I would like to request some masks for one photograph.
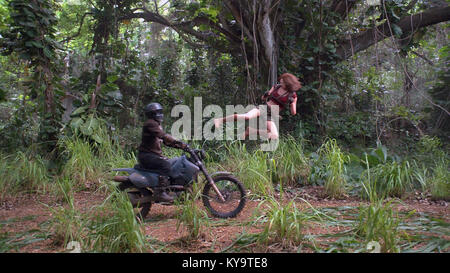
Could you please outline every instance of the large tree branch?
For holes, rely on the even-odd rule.
[[[253,42],[254,42],[254,38],[252,33],[249,29],[249,27],[244,20],[241,15],[241,8],[237,2],[232,0],[227,0],[223,2],[225,5],[239,24],[239,25],[242,29],[242,31],[246,34],[247,38]]]
[[[118,20],[128,20],[140,18],[148,22],[155,22],[173,29],[186,39],[185,34],[192,36],[210,46],[213,46],[221,52],[230,52],[237,48],[240,43],[240,38],[226,29],[206,17],[199,16],[189,21],[179,22],[172,22],[159,14],[148,10],[144,8],[134,9],[132,13],[121,16]],[[212,31],[198,31],[193,28],[197,27],[202,25],[206,25],[210,28],[222,34],[224,38],[228,40],[229,44],[224,42],[219,39],[219,34],[217,34]],[[195,43],[191,42],[188,41],[191,45]],[[236,45],[238,46],[231,46],[228,44]],[[141,12],[137,12],[138,10],[142,10]]]
[[[69,42],[71,40],[75,38],[81,34],[82,27],[86,16],[88,15],[92,15],[91,11],[86,13],[84,13],[81,18],[78,30],[76,33],[68,37],[60,42],[61,43]]]
[[[389,22],[388,22],[374,28],[352,36],[351,38],[344,41],[338,46],[337,55],[342,59],[346,59],[353,54],[366,49],[378,42],[393,35]],[[396,24],[401,29],[403,33],[408,33],[421,28],[443,22],[450,20],[450,5],[442,8],[433,8],[418,14],[404,17]]]

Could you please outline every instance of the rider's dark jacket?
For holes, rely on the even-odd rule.
[[[170,134],[166,134],[163,130],[161,126],[156,120],[152,119],[148,119],[143,126],[141,143],[138,149],[140,152],[153,153],[158,155],[162,157],[161,142],[164,142],[165,145],[176,148],[182,148],[182,143],[174,138]]]

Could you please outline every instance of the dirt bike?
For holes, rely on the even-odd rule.
[[[202,161],[205,157],[204,151],[195,149],[188,148],[184,150],[191,156],[183,155],[175,158],[169,159],[171,166],[172,174],[169,180],[171,184],[163,188],[169,194],[173,196],[175,200],[183,198],[183,193],[191,191],[193,183],[198,183],[198,173],[202,172],[207,180],[202,191],[202,201],[204,206],[215,216],[221,218],[232,218],[237,216],[241,212],[245,205],[246,199],[246,192],[242,183],[232,174],[228,172],[217,172],[210,175],[207,171]],[[161,203],[164,205],[173,205],[174,202],[169,203],[159,202],[154,193],[155,187],[159,187],[159,175],[149,170],[142,169],[139,164],[131,168],[125,168],[113,169],[113,171],[127,172],[129,176],[115,176],[113,181],[120,182],[118,186],[120,190],[126,192],[132,205],[137,211],[137,216],[142,219],[147,216],[153,203]]]

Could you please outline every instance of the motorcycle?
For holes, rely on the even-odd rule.
[[[219,218],[232,218],[237,216],[241,212],[245,205],[246,199],[246,192],[243,185],[232,173],[226,172],[217,172],[210,175],[207,171],[203,163],[206,154],[202,150],[188,148],[184,150],[189,156],[184,155],[170,159],[172,174],[169,180],[171,184],[163,188],[169,194],[173,196],[175,200],[183,198],[183,193],[191,191],[193,183],[198,183],[198,175],[201,171],[206,179],[206,183],[203,188],[202,193],[202,203],[213,215]],[[175,202],[166,203],[158,201],[154,194],[155,187],[159,187],[159,175],[149,170],[142,169],[139,164],[131,168],[123,168],[113,169],[113,171],[128,172],[129,176],[115,176],[113,181],[121,183],[118,186],[120,190],[126,192],[132,205],[137,211],[137,217],[144,219],[148,214],[153,203],[161,203],[164,205],[173,205]]]

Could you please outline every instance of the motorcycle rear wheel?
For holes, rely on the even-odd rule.
[[[130,201],[133,199],[137,199],[153,194],[148,190],[146,189],[130,189],[134,187],[131,183],[124,182],[119,185],[119,189],[126,192]],[[138,203],[137,205],[133,205],[133,208],[135,208],[136,216],[138,219],[143,220],[148,214],[151,208],[152,203],[151,202],[147,202],[145,203]]]
[[[133,208],[135,208],[136,216],[138,219],[143,220],[145,219],[149,212],[152,204],[151,202],[147,202],[145,203],[138,203],[137,205],[133,205]],[[144,189],[144,191],[148,191],[148,193],[146,192],[143,193],[142,189],[139,190],[141,191],[131,192],[127,192],[128,195],[130,199],[133,198],[134,198],[138,199],[151,194],[148,190]]]
[[[213,188],[211,184],[207,183],[203,190],[202,200],[205,207],[215,216],[221,218],[234,218],[241,212],[245,205],[246,201],[246,195],[244,187],[240,181],[236,177],[229,175],[219,175],[213,178],[214,182],[224,198],[225,202],[221,200]]]

